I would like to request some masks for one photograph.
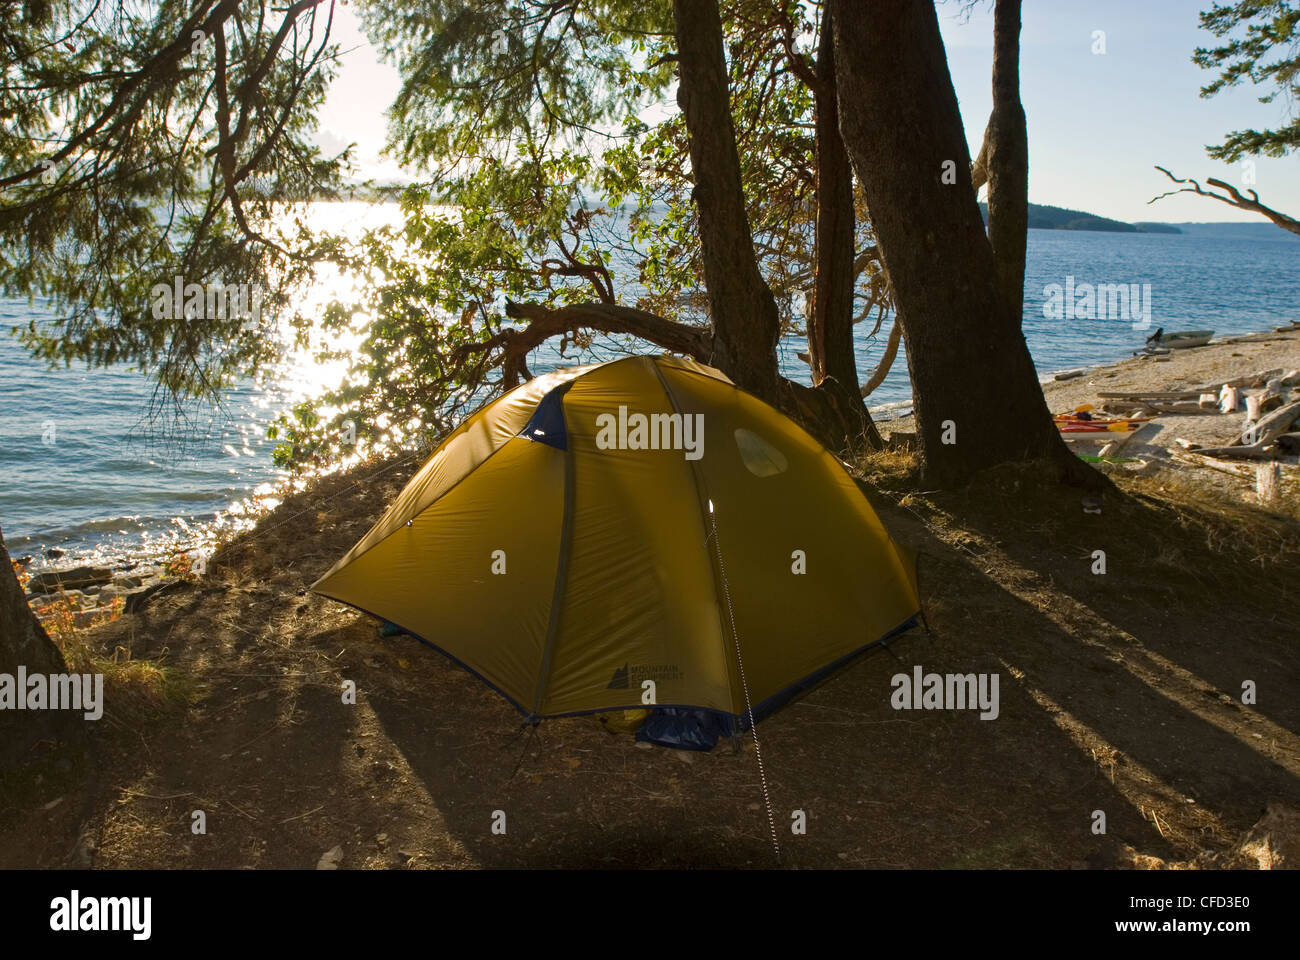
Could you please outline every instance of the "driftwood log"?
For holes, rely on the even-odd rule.
[[[1097,394],[1102,400],[1116,400],[1169,402],[1174,401],[1197,401],[1203,394],[1212,393],[1218,395],[1224,387],[1247,388],[1256,388],[1268,386],[1272,380],[1280,380],[1280,386],[1291,386],[1300,385],[1300,370],[1276,368],[1267,371],[1218,382],[1195,389],[1180,391],[1156,391],[1124,392],[1102,391]]]
[[[1151,428],[1156,429],[1155,425],[1151,423],[1145,423],[1139,425],[1136,429],[1125,433],[1117,439],[1106,444],[1098,454],[1103,457],[1117,456],[1124,447],[1138,434]]]
[[[1285,404],[1289,391],[1282,383],[1281,379],[1276,378],[1269,380],[1263,392],[1258,397],[1260,412],[1268,412]]]
[[[1274,458],[1277,452],[1273,448],[1272,443],[1258,443],[1247,445],[1197,448],[1193,448],[1189,451],[1204,456],[1265,460]]]
[[[1194,452],[1207,456],[1244,458],[1253,459],[1272,459],[1281,451],[1273,447],[1280,436],[1289,432],[1292,425],[1300,415],[1300,399],[1287,404],[1267,415],[1254,424],[1253,434],[1256,442],[1250,444],[1240,443],[1219,447],[1194,449]]]
[[[1106,413],[1170,414],[1200,414],[1205,411],[1198,403],[1180,402],[1164,403],[1166,402],[1113,400],[1102,402],[1101,409]]]
[[[1256,469],[1256,490],[1258,497],[1262,504],[1272,504],[1280,500],[1280,465],[1274,462],[1266,464],[1259,464]]]
[[[1300,415],[1300,400],[1295,400],[1280,407],[1264,416],[1255,423],[1253,434],[1257,442],[1271,443],[1279,436],[1290,431],[1290,427]]]
[[[1146,392],[1118,392],[1102,391],[1097,394],[1102,400],[1162,401],[1196,400],[1199,396],[1199,391],[1167,392],[1150,391]]]
[[[1253,469],[1245,465],[1217,459],[1202,454],[1198,451],[1184,452],[1175,448],[1167,448],[1172,460],[1194,466],[1207,468],[1242,479],[1251,479],[1255,475]]]

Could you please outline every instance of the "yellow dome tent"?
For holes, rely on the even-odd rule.
[[[914,624],[919,610],[914,564],[893,542],[863,494],[835,457],[786,416],[736,387],[722,373],[688,359],[639,356],[542,375],[482,407],[445,440],[368,533],[312,587],[317,592],[388,620],[452,657],[499,691],[529,718],[662,706],[706,709],[740,730],[766,714],[875,643]]]

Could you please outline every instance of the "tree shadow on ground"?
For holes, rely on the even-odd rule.
[[[1266,516],[1247,507],[1181,506],[1115,492],[1098,515],[1083,513],[1077,494],[1057,488],[1019,487],[1015,477],[1004,477],[946,500],[942,508],[964,519],[942,533],[946,544],[958,544],[972,563],[984,563],[1018,596],[1043,612],[1058,629],[1041,635],[1051,649],[1037,650],[1036,634],[1008,635],[1005,659],[1025,672],[1027,682],[1138,768],[1138,780],[1151,780],[1138,802],[1163,818],[1180,809],[1191,815],[1187,828],[1233,836],[1254,823],[1268,800],[1300,801],[1300,704],[1287,693],[1300,687],[1300,659],[1294,656],[1295,630],[1275,613],[1288,605],[1297,538],[1285,521],[1265,538],[1259,532]],[[1241,702],[1246,679],[1258,684],[1259,704]],[[1254,524],[1255,535],[1232,536],[1242,523]],[[1105,550],[1105,573],[1098,573],[1096,550]],[[952,601],[980,605],[977,597]],[[1270,552],[1261,565],[1261,545]]]
[[[902,663],[877,650],[758,727],[776,834],[785,864],[810,867],[1107,866],[1131,863],[1134,850],[1169,860],[1226,845],[1241,811],[1267,792],[1295,795],[1296,779],[1244,741],[1183,707],[1116,662],[1111,651],[1020,597],[921,525],[898,517],[890,522],[904,539],[927,555],[924,587],[932,635],[917,632],[891,644]],[[708,866],[771,866],[775,860],[752,741],[739,757],[723,744],[707,755],[636,749],[627,737],[610,737],[589,720],[548,721],[515,755],[486,732],[517,726],[519,717],[483,685],[475,696],[463,684],[478,682],[446,662],[430,668],[430,695],[443,717],[434,736],[413,736],[412,707],[377,698],[371,703],[384,730],[475,862],[496,866]],[[997,720],[981,720],[972,712],[896,711],[889,706],[891,676],[920,664],[927,673],[999,673],[1002,703]],[[491,834],[493,810],[506,812],[507,835]],[[1107,834],[1094,834],[1095,810],[1105,813]],[[799,811],[808,826],[805,835],[791,832]]]
[[[1206,562],[1193,540],[1175,543],[1187,564],[1146,562],[1138,597],[1128,568],[1171,519],[1150,506],[1108,503],[1101,517],[1067,516],[1078,495],[1006,493],[1006,510],[978,490],[934,502],[923,516],[880,504],[890,531],[921,554],[922,593],[930,632],[916,630],[869,654],[758,726],[764,778],[751,737],[740,754],[724,742],[709,754],[642,748],[589,717],[549,721],[529,733],[517,712],[479,680],[411,637],[379,638],[376,621],[307,592],[340,544],[374,516],[392,491],[376,486],[330,508],[294,510],[261,549],[214,568],[213,581],[186,586],[95,634],[104,648],[160,658],[197,687],[191,703],[152,722],[120,716],[98,728],[100,782],[87,799],[43,809],[44,794],[0,836],[5,865],[65,865],[69,837],[90,836],[93,865],[112,867],[310,867],[337,847],[344,867],[771,867],[777,863],[795,867],[1111,867],[1207,857],[1235,843],[1269,798],[1297,799],[1293,738],[1294,706],[1262,700],[1272,688],[1295,689],[1295,665],[1262,613],[1243,633],[1221,636],[1206,613],[1223,607],[1201,582]],[[999,675],[998,719],[983,720],[973,711],[893,710],[891,677],[918,664],[927,672]],[[1233,703],[1240,676],[1260,677],[1261,708]],[[1090,546],[1100,533],[1111,564],[1105,577],[1089,573]],[[192,832],[196,808],[207,815],[207,833]],[[357,686],[354,705],[342,695],[345,680]],[[1094,833],[1097,810],[1105,815],[1106,833]]]

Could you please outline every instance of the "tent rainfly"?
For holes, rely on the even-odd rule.
[[[530,719],[655,706],[706,712],[725,734],[746,728],[878,642],[914,625],[919,612],[914,560],[897,546],[843,465],[791,419],[738,388],[719,371],[687,359],[639,356],[540,375],[483,407],[446,438],[368,533],[313,586],[314,591],[390,621],[451,657],[496,689]]]

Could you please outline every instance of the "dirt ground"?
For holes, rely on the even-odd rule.
[[[1214,492],[1204,498],[1173,470],[1118,479],[1100,514],[1084,513],[1078,490],[1042,486],[1026,471],[995,472],[961,493],[916,493],[904,459],[880,457],[863,464],[867,492],[894,536],[917,551],[927,626],[870,653],[757,728],[784,868],[1062,868],[1259,866],[1241,847],[1267,807],[1300,807],[1300,630],[1296,630],[1300,522]],[[90,638],[104,650],[161,662],[182,700],[150,717],[108,708],[85,747],[90,763],[52,746],[34,760],[31,779],[0,792],[0,867],[312,868],[334,848],[341,868],[566,867],[776,867],[752,737],[738,754],[726,740],[709,754],[645,748],[587,718],[548,721],[526,732],[517,711],[475,677],[409,636],[379,637],[375,620],[308,592],[308,585],[367,529],[415,468],[410,462],[386,462],[322,480],[309,492],[295,495],[211,560],[206,577],[155,597],[143,610],[96,629]],[[991,672],[1000,675],[1001,715],[989,722],[970,711],[894,711],[890,678],[915,666],[939,673]],[[342,681],[356,681],[356,705],[342,703]],[[806,835],[791,832],[796,810],[806,816]],[[1098,549],[1106,551],[1106,574],[1093,573]],[[193,832],[195,810],[206,815],[206,834]],[[1257,703],[1242,703],[1246,683],[1257,688]]]

